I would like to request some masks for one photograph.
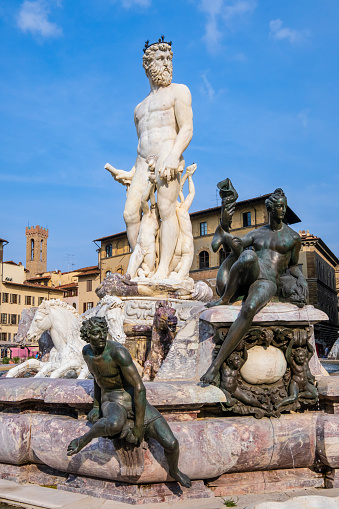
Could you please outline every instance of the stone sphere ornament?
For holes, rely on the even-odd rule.
[[[248,350],[248,358],[246,362],[243,366],[240,371],[242,378],[248,383],[256,385],[263,384],[271,384],[276,382],[282,378],[286,371],[287,367],[287,363],[284,355],[281,350],[272,346],[265,348],[261,346],[256,346]]]

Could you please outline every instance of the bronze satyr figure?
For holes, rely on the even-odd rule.
[[[81,337],[88,343],[83,350],[83,355],[88,367],[94,378],[94,405],[87,417],[94,424],[88,432],[70,442],[67,454],[70,456],[76,454],[80,451],[95,438],[104,437],[123,439],[132,444],[139,444],[143,438],[154,438],[163,448],[169,467],[169,473],[171,477],[185,487],[191,487],[191,480],[178,469],[179,449],[179,444],[166,421],[159,411],[149,404],[146,398],[146,390],[129,352],[125,347],[118,343],[107,340],[108,327],[105,318],[94,317],[84,322],[81,328]]]
[[[265,306],[277,292],[281,276],[288,270],[290,276],[296,280],[304,296],[304,304],[307,294],[307,283],[298,266],[298,260],[301,243],[299,235],[283,222],[287,206],[287,199],[281,188],[277,189],[265,202],[270,218],[268,224],[249,233],[242,238],[237,237],[228,232],[234,210],[234,203],[237,195],[228,178],[217,186],[221,189],[220,194],[223,198],[221,220],[212,241],[212,248],[215,253],[221,247],[231,249],[231,253],[222,264],[217,275],[217,290],[221,298],[215,302],[207,303],[207,307],[229,304],[241,295],[245,296],[239,315],[230,328],[217,356],[201,379],[205,383],[212,383],[220,369],[222,364],[236,348],[249,330],[255,314]],[[226,195],[226,191],[230,193],[230,198]],[[228,188],[224,192],[223,187]]]

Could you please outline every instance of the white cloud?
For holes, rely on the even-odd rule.
[[[233,60],[240,62],[244,62],[247,61],[247,57],[244,53],[240,52],[233,55]]]
[[[39,35],[46,38],[51,37],[57,37],[62,35],[62,29],[57,24],[52,22],[48,19],[50,12],[48,4],[43,0],[25,0],[21,6],[20,10],[17,17],[17,23],[19,28],[25,33],[29,32],[35,35]]]
[[[297,117],[301,122],[304,128],[305,126],[305,129],[308,125],[308,118],[309,110],[308,109],[301,111],[297,116]]]
[[[283,27],[283,23],[280,18],[270,21],[269,25],[270,31],[270,35],[273,39],[278,40],[286,40],[293,44],[299,42],[303,39],[302,33],[294,29]]]
[[[225,20],[232,20],[234,17],[243,15],[254,10],[256,3],[252,1],[246,0],[239,0],[232,5],[227,5],[225,6],[222,14]]]
[[[209,79],[208,76],[209,71],[207,70],[201,73],[200,93],[210,101],[214,101],[221,97],[223,94],[227,92],[227,88],[221,88],[216,90]]]
[[[222,38],[222,33],[219,31],[216,17],[212,16],[206,21],[205,29],[205,33],[203,39],[207,45],[207,49],[212,53],[216,51],[220,46]]]
[[[121,3],[122,7],[128,9],[132,7],[137,6],[146,8],[150,6],[151,4],[151,0],[113,0],[113,2],[116,2]]]
[[[256,0],[199,0],[199,6],[200,10],[205,13],[206,17],[205,33],[203,37],[204,40],[210,53],[214,53],[221,47],[221,43],[223,36],[223,30],[230,30],[233,26],[234,22],[253,12],[256,6]]]
[[[202,80],[203,82],[201,88],[201,92],[205,95],[211,100],[213,100],[215,96],[215,91],[213,87],[207,77],[205,72],[200,76],[202,76]]]

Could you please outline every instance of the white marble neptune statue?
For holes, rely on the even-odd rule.
[[[177,211],[177,201],[181,188],[181,178],[185,165],[183,153],[190,143],[193,133],[193,118],[190,92],[186,85],[172,83],[172,56],[171,43],[166,43],[163,36],[158,42],[151,44],[146,43],[143,58],[143,65],[150,84],[150,94],[135,108],[134,117],[138,138],[137,156],[135,164],[131,171],[118,170],[107,163],[105,167],[117,181],[127,186],[128,190],[124,213],[128,238],[132,251],[138,246],[138,251],[142,242],[138,236],[143,213],[155,214],[160,213],[160,234],[153,227],[159,246],[155,267],[148,267],[149,277],[158,280],[163,280],[169,278],[177,244],[180,240],[180,224]],[[153,191],[157,191],[157,204],[152,203],[149,212],[145,206],[145,190],[149,188],[149,175],[155,171],[155,183]],[[133,264],[133,276],[137,271],[137,267]],[[189,268],[184,276],[188,277]]]

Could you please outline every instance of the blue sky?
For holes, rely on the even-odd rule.
[[[76,267],[96,264],[97,258],[93,239],[125,230],[122,214],[125,198],[124,189],[103,169],[106,162],[128,171],[135,162],[137,141],[133,120],[134,107],[149,93],[149,85],[142,67],[142,51],[146,38],[155,41],[162,34],[173,43],[173,81],[187,84],[193,94],[194,136],[185,154],[186,163],[199,165],[195,174],[196,196],[191,211],[216,206],[216,182],[229,176],[242,199],[257,196],[281,187],[286,191],[289,204],[303,222],[294,226],[320,236],[339,257],[338,223],[339,213],[339,142],[338,138],[339,96],[338,36],[339,4],[337,0],[123,0],[0,0],[0,219],[0,236],[10,242],[5,249],[5,259],[25,262],[25,226],[38,224],[49,228],[48,269],[70,270],[72,261]]]

